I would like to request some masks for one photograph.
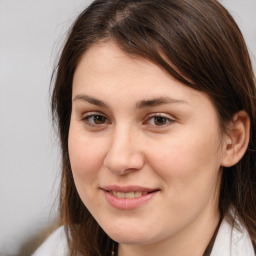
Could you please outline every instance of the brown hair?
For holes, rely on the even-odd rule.
[[[79,15],[72,28],[55,71],[55,84],[52,96],[52,112],[58,126],[62,152],[62,173],[60,203],[60,221],[66,228],[71,255],[75,255],[79,252],[83,255],[111,255],[111,251],[117,247],[116,243],[102,230],[80,199],[75,186],[69,161],[68,146],[68,135],[72,105],[71,103],[73,75],[79,60],[84,52],[94,44],[100,41],[111,40],[118,44],[121,49],[127,53],[147,59],[162,67],[175,78],[188,86],[208,94],[212,99],[218,112],[221,127],[224,131],[226,123],[240,110],[245,110],[248,114],[251,121],[249,146],[242,160],[233,167],[223,169],[219,206],[221,216],[227,215],[229,207],[233,206],[236,214],[247,229],[255,246],[256,242],[256,100],[255,79],[247,49],[242,35],[234,20],[225,8],[215,0],[185,0],[181,1],[171,0],[96,0],[85,10]],[[229,216],[232,221],[235,216]]]

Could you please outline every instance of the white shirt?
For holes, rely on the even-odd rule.
[[[241,231],[240,231],[234,227],[232,227],[224,218],[223,222],[222,222],[215,240],[213,248],[210,256],[255,256],[254,250],[253,247],[251,240],[247,231],[244,227],[240,225],[239,229],[241,229]]]
[[[69,251],[66,237],[65,232],[63,227],[59,227],[55,232],[51,234],[47,240],[36,250],[32,256],[69,256]]]
[[[233,227],[224,219],[220,226],[218,233],[216,237],[214,245],[210,256],[255,256],[253,246],[248,233],[244,227],[240,227],[241,231]],[[32,256],[69,256],[69,254],[66,237],[65,235],[64,228],[60,227],[44,242]]]

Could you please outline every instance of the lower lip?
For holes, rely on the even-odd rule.
[[[105,195],[107,200],[110,204],[112,206],[115,208],[125,210],[131,210],[139,207],[146,203],[155,196],[158,191],[152,192],[148,194],[138,197],[130,199],[122,199],[115,196],[111,193],[107,191],[104,190]]]

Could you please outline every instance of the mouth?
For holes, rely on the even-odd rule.
[[[106,200],[110,203],[110,205],[117,209],[128,210],[134,209],[141,206],[150,201],[151,201],[160,190],[161,189],[154,189],[137,186],[124,186],[111,185],[101,188],[103,191],[105,195]]]
[[[137,191],[128,192],[124,193],[126,192],[112,191],[107,191],[116,197],[120,199],[132,199],[140,197],[144,195],[146,195],[150,193],[153,193],[154,191],[149,192],[143,191],[145,192]]]
[[[111,206],[120,210],[131,210],[140,207],[153,199],[160,190],[158,189],[152,189],[135,186],[120,187],[120,186],[113,185],[102,188],[100,188],[104,191],[105,197],[107,201]]]

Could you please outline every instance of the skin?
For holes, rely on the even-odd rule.
[[[208,96],[178,82],[158,66],[142,58],[129,56],[112,42],[93,45],[82,57],[74,74],[72,97],[72,110],[69,135],[69,152],[72,170],[76,186],[81,199],[99,224],[111,238],[119,243],[119,256],[144,255],[159,255],[192,256],[202,255],[210,240],[219,221],[218,202],[222,163],[225,159],[225,139],[220,130],[216,111],[212,102]],[[149,201],[132,210],[117,209],[109,204],[101,187],[115,184],[121,186],[136,185],[160,190]],[[154,99],[158,100],[151,104]]]

